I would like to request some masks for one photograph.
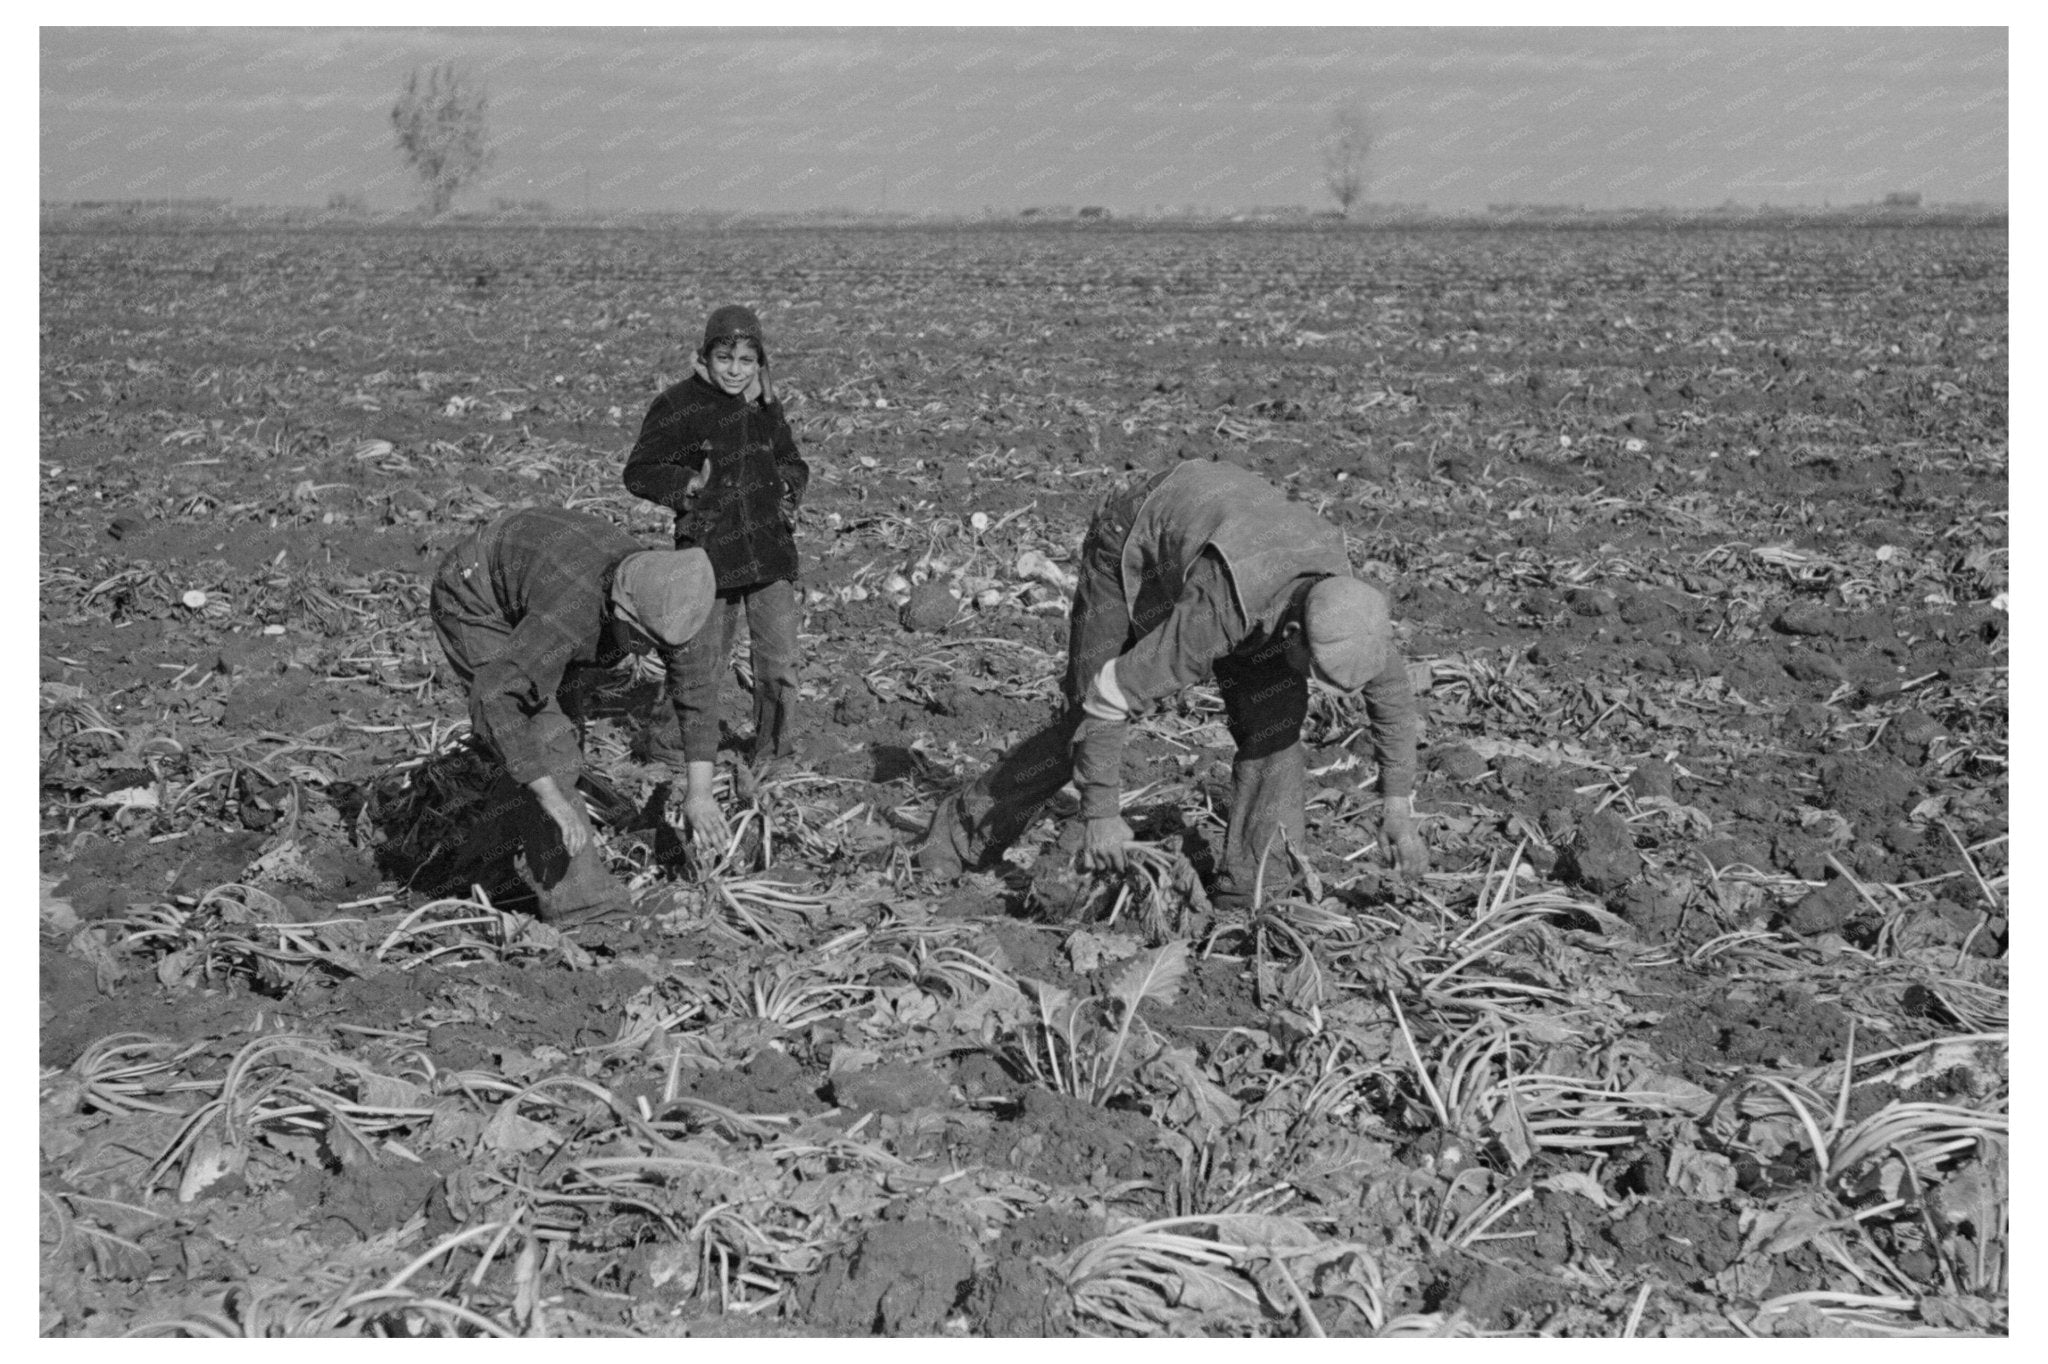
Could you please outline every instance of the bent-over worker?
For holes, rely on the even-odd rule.
[[[607,871],[576,785],[583,770],[580,736],[579,674],[658,648],[667,658],[693,638],[709,616],[715,593],[711,566],[702,549],[650,550],[603,517],[551,507],[531,507],[506,514],[461,540],[442,560],[431,591],[432,622],[451,665],[467,687],[472,731],[503,766],[484,825],[471,840],[466,863],[511,852],[518,876],[536,895],[540,916],[552,922],[585,921],[632,908],[625,890]]]
[[[1415,702],[1382,591],[1352,577],[1342,531],[1255,474],[1226,462],[1189,461],[1161,473],[1139,476],[1100,504],[1082,544],[1061,713],[968,786],[941,803],[917,852],[919,866],[941,877],[988,867],[1026,830],[1038,809],[1072,777],[1081,794],[1082,864],[1104,870],[1121,866],[1133,833],[1121,815],[1121,761],[1130,717],[1195,683],[1213,678],[1222,696],[1235,752],[1231,806],[1211,900],[1222,910],[1249,908],[1267,856],[1264,888],[1274,892],[1289,882],[1286,845],[1303,854],[1306,765],[1300,738],[1312,676],[1343,692],[1362,692],[1378,768],[1382,838],[1402,874],[1419,874],[1429,864],[1412,805],[1418,724]]]

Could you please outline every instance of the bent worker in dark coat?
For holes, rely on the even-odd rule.
[[[1071,777],[1081,792],[1084,865],[1106,870],[1120,866],[1133,832],[1120,815],[1122,754],[1130,717],[1194,683],[1213,678],[1225,703],[1227,727],[1236,746],[1232,802],[1212,900],[1223,910],[1249,907],[1264,864],[1268,891],[1289,883],[1286,845],[1304,852],[1305,759],[1300,739],[1312,676],[1344,692],[1362,692],[1378,766],[1382,838],[1403,874],[1420,873],[1429,861],[1412,809],[1418,713],[1382,592],[1352,577],[1341,531],[1254,474],[1229,463],[1187,462],[1162,473],[1139,477],[1101,504],[1083,541],[1061,714],[938,808],[917,854],[920,866],[942,877],[991,865]]]
[[[583,769],[574,681],[586,669],[610,667],[628,655],[660,649],[668,656],[690,641],[707,620],[716,593],[709,561],[701,549],[649,550],[606,519],[560,508],[536,507],[508,513],[460,541],[442,560],[431,593],[432,621],[450,663],[466,685],[472,730],[504,767],[466,861],[480,860],[480,853],[513,852],[516,872],[537,898],[541,917],[552,922],[588,920],[631,907],[624,888],[607,872],[576,785]]]

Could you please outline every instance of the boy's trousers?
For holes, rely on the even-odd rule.
[[[672,759],[678,744],[687,761],[715,762],[719,738],[720,692],[738,631],[740,615],[744,612],[750,640],[750,667],[753,679],[754,762],[789,755],[794,707],[798,685],[798,637],[799,613],[794,584],[787,579],[721,592],[705,627],[677,653],[678,667],[667,683],[682,719],[671,723],[667,706],[658,710],[650,745],[657,755]]]

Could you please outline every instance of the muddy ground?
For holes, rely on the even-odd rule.
[[[2004,1330],[2007,925],[2007,243],[2003,227],[1563,231],[421,229],[47,219],[41,243],[41,1304],[45,1334],[1408,1334],[1914,1334]],[[426,576],[449,543],[506,506],[569,502],[661,543],[665,516],[625,495],[618,473],[647,401],[678,373],[711,305],[756,304],[813,481],[800,532],[806,606],[798,767],[726,788],[743,837],[715,868],[680,855],[664,769],[635,757],[656,677],[621,673],[595,701],[587,740],[608,852],[645,911],[636,923],[555,934],[508,891],[438,883],[485,773],[424,616]],[[902,853],[935,797],[1050,714],[1064,638],[1064,571],[1101,491],[1128,471],[1213,457],[1259,469],[1346,529],[1359,573],[1389,586],[1426,711],[1422,808],[1436,869],[1405,885],[1380,865],[1361,713],[1318,697],[1305,876],[1247,923],[1216,920],[1197,890],[1229,783],[1218,704],[1200,689],[1148,721],[1126,765],[1133,825],[1184,863],[1119,887],[1077,877],[1058,820],[1044,820],[999,873],[931,887]]]

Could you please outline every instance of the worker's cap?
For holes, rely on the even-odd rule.
[[[694,547],[678,550],[645,550],[631,553],[620,561],[614,573],[611,596],[616,616],[662,645],[674,647],[689,643],[708,619],[716,594],[715,576],[704,549]]]
[[[1317,670],[1328,682],[1346,692],[1358,689],[1378,675],[1395,655],[1392,626],[1386,595],[1378,588],[1348,576],[1333,576],[1314,583],[1308,594],[1305,615],[1306,636]]]

